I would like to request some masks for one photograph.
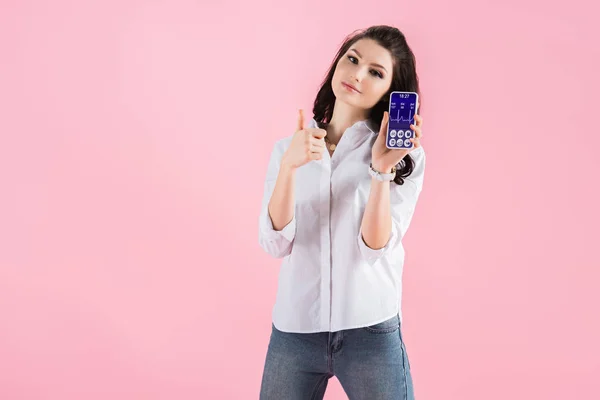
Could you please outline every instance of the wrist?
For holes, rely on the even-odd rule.
[[[374,169],[379,172],[385,174],[391,173],[393,169],[393,166],[386,166],[380,163],[373,162],[372,165],[373,169]]]
[[[283,159],[281,163],[280,170],[284,172],[285,173],[293,173],[296,169],[296,167],[295,167],[288,162],[287,161],[286,159]]]

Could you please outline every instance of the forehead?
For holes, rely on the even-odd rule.
[[[390,52],[375,41],[371,39],[362,39],[350,46],[349,52],[354,48],[365,62],[379,64],[386,68],[389,72],[392,68],[393,64],[393,60]]]

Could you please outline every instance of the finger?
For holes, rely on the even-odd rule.
[[[420,115],[416,114],[414,118],[415,120],[415,124],[418,126],[422,126],[422,117]]]
[[[311,153],[312,152],[322,152],[325,150],[325,146],[323,146],[316,144],[311,144],[309,149]]]
[[[379,134],[382,135],[386,135],[389,121],[389,115],[387,111],[384,111],[384,112],[381,125]]]
[[[304,116],[303,109],[300,109],[299,112],[297,126],[297,130],[301,130],[304,129]]]
[[[321,139],[311,138],[309,143],[312,145],[319,147],[325,148],[325,143],[323,139]]]
[[[409,126],[415,131],[416,137],[420,139],[422,136],[422,131],[420,127],[412,124]]]
[[[322,153],[310,153],[310,159],[314,160],[318,160],[322,159],[323,155]]]
[[[326,135],[327,134],[326,130],[322,129],[315,129],[310,131],[313,137],[319,139],[323,139]]]

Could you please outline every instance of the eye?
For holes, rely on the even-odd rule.
[[[383,78],[383,76],[379,71],[375,70],[371,70],[372,75],[377,77],[379,78]],[[358,60],[355,57],[351,56],[347,56],[347,57],[353,64],[357,64]]]

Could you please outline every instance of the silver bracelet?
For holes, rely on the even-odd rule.
[[[369,174],[376,179],[380,181],[392,181],[395,179],[396,173],[396,167],[392,167],[392,172],[388,173],[383,173],[374,169],[372,165],[372,163],[370,163],[369,168]]]

